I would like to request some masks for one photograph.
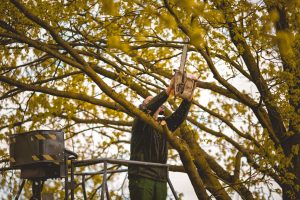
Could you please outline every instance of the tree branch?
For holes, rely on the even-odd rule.
[[[118,111],[127,112],[125,109],[118,104],[114,102],[110,102],[103,100],[93,98],[93,97],[82,94],[70,92],[68,91],[62,91],[35,85],[22,83],[22,82],[8,78],[4,76],[0,76],[0,81],[4,82],[10,85],[17,87],[22,90],[33,91],[40,92],[48,94],[55,96],[73,99],[75,99],[87,102],[96,105],[101,106],[112,109]]]

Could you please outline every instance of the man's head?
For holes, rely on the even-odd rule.
[[[147,96],[145,100],[144,98],[143,105],[147,105],[153,98],[153,96],[148,96],[148,98]]]
[[[163,105],[159,107],[156,111],[153,116],[156,120],[158,116],[159,115],[164,115],[164,112],[165,108]],[[148,97],[144,99],[143,104],[143,106],[147,105],[153,98],[153,96],[148,96]]]

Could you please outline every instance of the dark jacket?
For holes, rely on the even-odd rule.
[[[136,118],[133,123],[132,129],[131,146],[131,153],[130,160],[134,160],[138,161],[159,163],[166,164],[167,160],[167,155],[168,151],[167,142],[166,138],[149,125],[140,119]],[[167,180],[167,172],[166,168],[158,167],[153,167],[133,165],[129,165],[129,179],[132,177],[144,177],[154,179],[154,180],[165,181]],[[186,118],[190,107],[191,103],[184,99],[181,104],[175,112],[171,115],[165,119],[166,122],[170,131],[175,131],[181,124]],[[166,101],[168,97],[167,93],[163,91],[155,97],[146,105],[141,108],[143,111],[148,113],[152,116],[159,107]]]

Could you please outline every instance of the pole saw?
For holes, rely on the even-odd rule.
[[[183,47],[181,59],[179,69],[177,70],[175,70],[175,76],[174,74],[175,82],[175,95],[184,99],[190,99],[196,86],[196,81],[193,77],[186,73],[185,69],[184,69],[187,57],[188,44],[189,40],[187,39],[185,39],[185,43]]]

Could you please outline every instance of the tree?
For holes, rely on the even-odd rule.
[[[242,0],[206,0],[202,1],[190,0],[165,0],[161,1],[145,0],[121,0],[34,1],[4,0],[0,6],[1,90],[1,139],[5,141],[10,134],[47,127],[47,128],[64,130],[68,139],[76,138],[76,135],[93,134],[102,138],[98,148],[104,149],[100,156],[108,155],[114,144],[120,157],[129,154],[124,147],[128,142],[132,117],[140,117],[168,137],[169,142],[176,151],[199,199],[208,199],[210,195],[218,199],[230,199],[233,190],[244,199],[268,198],[259,191],[267,189],[271,196],[275,193],[281,194],[283,199],[300,199],[299,110],[300,82],[299,56],[300,50],[299,21],[299,1],[271,0],[252,1]],[[183,42],[185,37],[189,38],[189,54],[187,70],[199,76],[198,91],[194,99],[192,111],[186,123],[176,133],[172,133],[137,108],[137,99],[156,93],[165,87],[172,75],[172,70],[177,67]],[[80,141],[75,141],[84,156],[95,156],[95,152],[86,152]],[[178,99],[169,99],[170,110],[175,109]],[[216,145],[216,152],[212,152],[206,145]]]

